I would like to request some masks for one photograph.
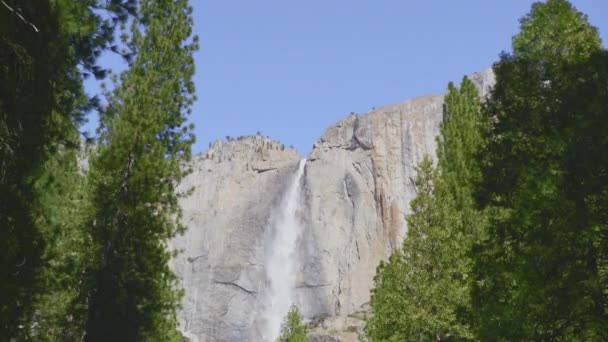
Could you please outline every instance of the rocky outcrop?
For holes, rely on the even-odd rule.
[[[355,311],[369,300],[369,292],[378,263],[389,255],[392,250],[400,245],[406,230],[405,217],[409,211],[409,203],[415,196],[415,167],[425,154],[433,154],[436,144],[435,137],[438,133],[442,109],[442,95],[423,97],[379,109],[364,115],[351,115],[330,128],[314,146],[307,165],[305,187],[309,233],[309,239],[315,244],[312,253],[302,256],[301,260],[314,260],[321,272],[319,282],[327,285],[323,287],[303,290],[301,296],[304,314],[308,316],[325,315],[332,316],[347,315]],[[304,263],[302,271],[302,279],[310,279],[316,271],[315,267],[310,273]]]
[[[255,136],[226,142],[218,141],[205,153],[194,158],[189,166],[193,170],[181,186],[181,190],[193,189],[193,193],[181,200],[184,222],[188,228],[185,234],[172,241],[172,247],[183,251],[172,261],[172,266],[181,279],[185,294],[179,316],[181,329],[186,337],[193,341],[259,341],[255,328],[256,313],[259,313],[259,299],[265,283],[263,239],[271,209],[278,201],[300,158],[297,152],[267,138]]]
[[[406,216],[410,211],[409,203],[415,196],[415,167],[425,154],[434,155],[442,115],[443,95],[430,95],[383,107],[362,115],[352,114],[329,128],[315,144],[307,160],[303,181],[303,196],[299,213],[303,231],[296,251],[298,258],[294,300],[314,327],[310,339],[317,341],[355,341],[361,331],[375,272],[378,263],[388,257],[393,249],[398,248],[407,231]],[[271,210],[279,201],[301,158],[296,152],[266,138],[256,136],[216,144],[192,161],[193,172],[185,181],[182,188],[194,187],[194,194],[183,199],[184,219],[188,228],[185,234],[173,241],[172,246],[185,250],[172,263],[181,280],[186,292],[179,318],[183,333],[193,341],[261,341],[259,316],[268,280],[264,271],[264,243]],[[470,76],[485,97],[495,80],[490,70]]]

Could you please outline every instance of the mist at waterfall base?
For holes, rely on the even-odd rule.
[[[296,245],[302,231],[301,223],[298,217],[301,189],[301,181],[304,171],[306,160],[304,159],[299,162],[298,168],[278,207],[274,209],[271,215],[267,237],[265,258],[266,272],[269,285],[265,298],[263,313],[263,325],[260,330],[265,341],[272,342],[276,341],[280,333],[280,326],[290,307],[294,301],[293,290],[295,286],[297,267]]]

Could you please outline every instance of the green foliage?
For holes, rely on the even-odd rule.
[[[191,125],[186,125],[186,118],[193,100],[194,86],[191,80],[194,70],[192,54],[197,48],[196,38],[192,39],[192,11],[185,0],[150,0],[140,2],[138,19],[132,23],[129,37],[125,36],[125,44],[136,54],[129,69],[115,79],[118,83],[115,92],[108,94],[109,106],[101,116],[100,141],[92,162],[94,219],[89,223],[93,233],[94,249],[98,259],[92,280],[94,285],[89,300],[89,312],[86,341],[179,341],[175,313],[182,292],[177,289],[176,278],[167,265],[172,255],[167,248],[167,241],[182,231],[176,186],[187,172],[182,167],[190,157],[190,149],[194,139]]]
[[[441,178],[446,187],[446,191],[453,197],[455,206],[454,210],[459,212],[469,233],[477,235],[481,234],[481,223],[475,220],[481,217],[477,213],[473,194],[475,187],[480,181],[481,174],[477,160],[480,149],[484,142],[483,132],[487,129],[484,120],[478,92],[474,85],[468,78],[464,77],[459,88],[455,87],[451,82],[448,86],[448,92],[444,100],[443,117],[443,122],[440,129],[441,134],[438,140],[437,154],[438,158],[438,166]]]
[[[606,214],[608,187],[608,124],[608,61],[606,51],[602,50],[597,32],[587,21],[586,17],[564,0],[550,0],[533,5],[531,13],[521,20],[521,33],[513,38],[513,54],[504,54],[494,67],[497,83],[487,104],[487,121],[491,123],[488,135],[488,143],[482,154],[482,179],[478,191],[478,201],[492,213],[487,239],[475,247],[475,284],[473,299],[479,337],[483,340],[608,340],[608,255],[607,250],[608,222]]]
[[[513,49],[513,56],[524,59],[536,68],[536,72],[542,72],[542,69],[550,69],[562,62],[588,57],[595,53],[601,45],[601,40],[596,28],[589,24],[587,16],[576,10],[567,0],[549,0],[545,2],[537,2],[533,4],[530,13],[520,19],[520,33],[513,37],[512,45]]]
[[[184,127],[185,117],[193,100],[193,85],[190,79],[193,72],[192,53],[198,44],[190,40],[192,20],[186,1],[143,1],[137,9],[135,0],[85,1],[58,0],[50,1],[6,1],[0,7],[0,75],[3,81],[0,87],[0,256],[1,270],[0,325],[3,335],[43,341],[80,340],[88,327],[87,340],[107,340],[100,330],[116,322],[123,324],[110,327],[117,340],[177,340],[175,311],[181,291],[175,288],[175,278],[166,265],[171,255],[167,252],[166,241],[180,230],[175,186],[184,174],[180,167],[190,156],[191,127]],[[102,114],[101,143],[94,155],[92,170],[87,175],[77,166],[78,128],[89,108],[99,108],[97,98],[86,99],[82,87],[82,80],[91,75],[101,79],[107,73],[95,61],[104,50],[116,51],[132,62],[130,71],[122,75],[116,92],[109,96],[111,108]],[[136,14],[138,8],[141,12],[132,22],[131,36],[120,50],[113,42],[116,29]]]
[[[401,251],[396,251],[387,263],[381,263],[377,272],[371,302],[374,315],[367,323],[367,333],[372,341],[396,341],[469,340],[473,338],[471,327],[470,281],[472,262],[468,254],[471,245],[481,237],[484,223],[483,215],[474,208],[473,185],[479,181],[479,168],[475,158],[483,142],[481,109],[476,89],[468,79],[464,77],[460,90],[449,84],[444,107],[444,121],[441,127],[442,136],[438,143],[438,169],[434,169],[428,156],[419,164],[416,182],[418,194],[411,204],[413,213],[408,217],[408,232]]]
[[[31,321],[45,308],[38,307],[38,297],[44,293],[55,291],[45,286],[55,282],[53,273],[46,272],[54,261],[48,259],[62,243],[57,241],[57,227],[71,224],[58,222],[64,219],[69,220],[73,216],[59,217],[55,215],[59,207],[52,203],[60,189],[67,190],[58,178],[63,176],[56,165],[74,162],[69,150],[79,145],[78,130],[86,112],[95,103],[84,96],[81,83],[90,71],[101,78],[104,71],[94,63],[102,50],[111,48],[112,32],[115,26],[123,22],[133,0],[85,1],[57,0],[53,1],[3,0],[0,7],[0,129],[0,243],[0,329],[4,336],[28,336],[31,328],[39,323]],[[116,20],[104,20],[92,8],[107,8],[110,14],[117,14]],[[70,232],[62,233],[62,238],[71,239]]]
[[[413,214],[408,217],[408,237],[404,240],[402,251],[397,251],[388,262],[379,266],[371,299],[374,316],[368,321],[367,332],[371,341],[448,340],[459,340],[472,338],[468,325],[459,317],[461,312],[468,310],[469,296],[467,282],[469,263],[465,255],[467,236],[456,228],[458,216],[453,214],[444,193],[436,183],[440,181],[430,159],[426,157],[419,166],[416,183],[418,194],[412,205]]]
[[[307,333],[307,325],[303,322],[303,318],[297,306],[292,305],[289,310],[287,315],[284,320],[281,326],[281,334],[278,339],[278,342],[308,342]]]
[[[33,323],[28,340],[40,341],[77,340],[81,338],[85,329],[87,309],[86,302],[86,291],[88,287],[86,280],[86,273],[94,257],[91,250],[92,242],[85,224],[91,211],[90,192],[87,179],[78,167],[75,151],[66,150],[59,153],[45,164],[48,177],[53,179],[44,178],[39,181],[44,191],[41,193],[40,210],[48,214],[38,219],[37,226],[41,227],[41,232],[45,239],[46,246],[41,257],[41,264],[38,274],[36,293],[33,300]]]
[[[0,39],[0,127],[0,225],[0,294],[0,331],[9,336],[17,336],[17,326],[25,324],[30,313],[30,304],[43,241],[33,222],[36,214],[31,204],[35,201],[34,183],[37,175],[40,171],[41,160],[45,154],[44,149],[48,139],[46,124],[53,109],[53,89],[48,84],[50,77],[47,65],[50,52],[49,36],[58,29],[48,5],[42,5],[33,10],[31,1],[24,6],[27,10],[24,15],[40,14],[41,19],[38,24],[44,30],[39,34],[4,7],[0,8],[0,23],[2,35]],[[15,6],[17,1],[7,4]]]

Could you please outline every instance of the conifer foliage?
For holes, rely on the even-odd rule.
[[[418,166],[416,184],[418,194],[411,204],[413,213],[407,218],[408,232],[401,250],[395,252],[388,262],[380,265],[377,272],[371,302],[374,315],[367,323],[367,333],[372,341],[466,340],[474,338],[471,323],[470,281],[472,261],[467,253],[471,245],[478,240],[482,231],[483,216],[475,209],[472,194],[472,185],[479,179],[479,169],[475,158],[482,143],[482,119],[478,93],[471,81],[464,77],[459,89],[449,84],[444,107],[444,119],[441,129],[442,136],[438,141],[438,167],[434,168],[428,155]]]
[[[607,251],[608,222],[606,214],[608,199],[608,134],[608,62],[596,29],[589,24],[586,17],[564,0],[551,0],[534,4],[530,13],[521,20],[521,31],[513,40],[513,53],[503,54],[494,67],[497,82],[487,105],[487,120],[491,125],[488,134],[488,143],[482,154],[482,181],[478,190],[478,201],[492,212],[487,238],[475,250],[476,285],[473,294],[480,339],[485,340],[578,340],[599,341],[608,339],[608,268]]]
[[[463,84],[458,94],[451,86],[445,100],[444,121],[438,146],[438,168],[434,171],[429,160],[423,161],[418,170],[418,196],[412,203],[413,214],[408,218],[408,235],[401,250],[379,267],[372,296],[373,317],[366,326],[372,341],[435,340],[475,340],[492,341],[532,340],[573,341],[608,341],[608,204],[608,53],[603,49],[596,29],[589,24],[586,17],[565,0],[550,0],[533,4],[531,12],[521,19],[521,32],[513,38],[513,53],[503,53],[494,67],[496,84],[483,108],[469,99],[476,98],[473,87]]]
[[[307,336],[307,325],[303,322],[303,318],[297,306],[292,305],[289,310],[281,326],[281,333],[279,337],[277,342],[308,342],[309,340]]]
[[[185,174],[184,162],[188,160],[193,139],[192,127],[185,124],[194,97],[192,53],[197,49],[196,37],[191,37],[192,19],[187,0],[29,1],[2,0],[0,4],[0,130],[0,246],[0,330],[3,337],[37,341],[78,340],[102,341],[177,340],[175,313],[181,293],[167,264],[171,254],[166,241],[180,231],[176,186]],[[100,141],[90,156],[78,150],[84,146],[78,130],[89,109],[100,109],[97,97],[86,98],[82,81],[89,76],[104,78],[107,71],[96,62],[103,50],[121,54],[129,64],[129,70],[115,78],[115,92],[106,94],[109,106],[101,112]],[[130,34],[122,35],[122,47],[113,43],[118,28],[130,20]]]
[[[76,158],[72,150],[80,145],[78,130],[88,109],[96,105],[96,100],[85,97],[82,85],[84,78],[91,75],[102,78],[105,70],[95,63],[101,51],[113,49],[112,38],[115,27],[126,20],[133,10],[133,0],[88,1],[58,0],[54,1],[2,0],[0,4],[0,277],[0,328],[3,338],[15,337],[30,339],[28,326],[40,327],[51,308],[42,304],[40,297],[59,302],[52,316],[70,316],[66,296],[54,297],[67,279],[72,285],[78,283],[71,272],[80,267],[70,263],[69,272],[54,274],[51,269],[66,271],[54,257],[73,251],[61,249],[69,245],[62,242],[73,241],[73,233],[82,237],[81,230],[63,230],[66,226],[74,227],[72,214],[59,217],[56,213],[64,211],[63,203],[71,202],[74,193],[65,179],[74,179]],[[103,8],[113,19],[104,19],[97,12]],[[64,202],[57,202],[63,195],[70,200]],[[49,339],[54,339],[52,332],[44,332]],[[81,184],[78,180],[71,185]]]
[[[21,329],[25,340],[38,341],[72,341],[81,339],[85,326],[87,313],[86,296],[87,288],[87,269],[94,257],[90,248],[91,244],[90,234],[85,224],[91,212],[89,187],[87,178],[79,165],[77,158],[81,158],[83,154],[71,149],[64,149],[44,163],[45,173],[38,183],[40,199],[38,209],[46,214],[37,219],[36,224],[46,243],[41,254],[41,264],[37,272],[36,291],[32,298],[32,313],[30,329]]]
[[[176,186],[186,173],[184,162],[189,160],[193,141],[192,126],[185,123],[194,99],[194,86],[191,80],[194,70],[192,53],[197,49],[196,37],[192,37],[192,11],[186,0],[148,0],[140,2],[138,18],[131,24],[130,36],[125,38],[125,43],[134,52],[135,57],[128,70],[119,76],[116,90],[108,96],[109,106],[101,117],[101,138],[92,162],[92,178],[95,182],[93,200],[95,208],[94,219],[90,222],[99,263],[92,279],[93,288],[90,298],[86,341],[178,341],[175,312],[181,292],[176,286],[176,279],[168,264],[171,254],[167,247],[167,241],[182,230]]]

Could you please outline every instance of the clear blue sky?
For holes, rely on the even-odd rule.
[[[195,82],[198,96],[191,119],[196,125],[197,142],[193,151],[204,151],[210,141],[225,137],[254,134],[258,131],[288,145],[294,145],[304,156],[328,126],[352,112],[363,113],[372,108],[425,94],[444,92],[448,81],[459,81],[464,75],[490,67],[501,51],[510,49],[511,37],[518,32],[518,19],[529,11],[532,1],[526,0],[374,0],[190,0],[194,8],[195,33],[199,35],[201,48],[197,54]],[[577,0],[572,2],[579,10],[587,14],[591,23],[599,29],[605,47],[608,40],[608,0]],[[103,57],[115,69],[121,69],[119,58]],[[91,93],[98,87],[90,81],[86,86]],[[96,123],[94,117],[85,128],[92,130]]]

